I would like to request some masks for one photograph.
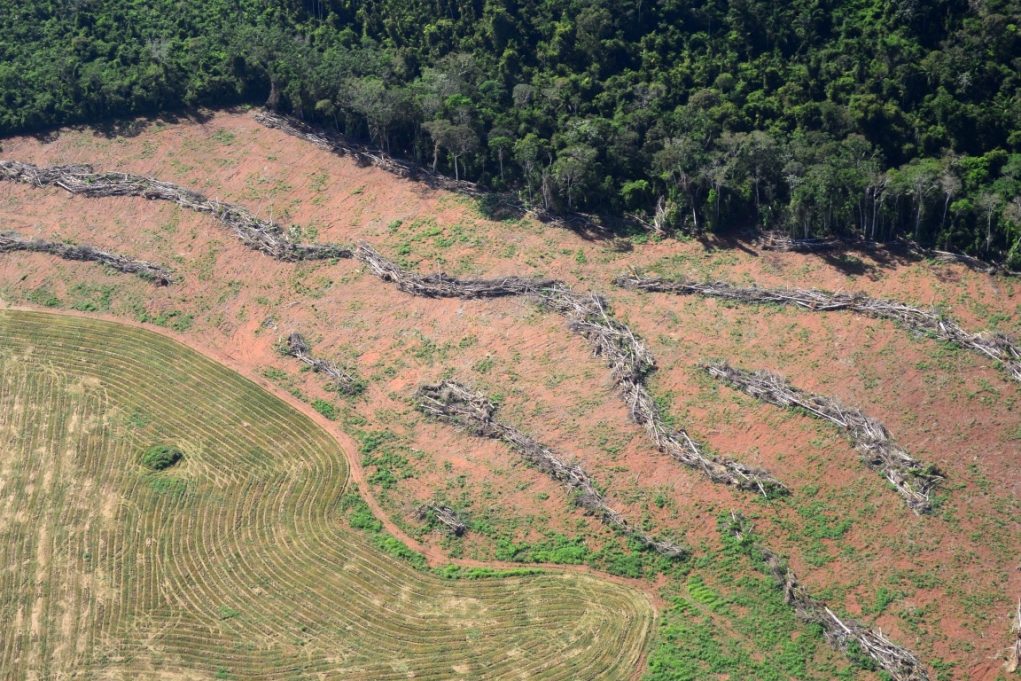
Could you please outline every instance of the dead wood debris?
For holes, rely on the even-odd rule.
[[[830,311],[845,310],[875,318],[893,321],[912,331],[933,336],[944,341],[1000,362],[1010,377],[1016,381],[1021,381],[1021,348],[1009,337],[1001,333],[987,332],[972,334],[963,329],[957,322],[934,309],[920,309],[894,301],[872,298],[860,293],[836,293],[818,290],[782,289],[770,289],[755,287],[740,287],[724,282],[697,282],[685,280],[669,280],[630,274],[617,278],[617,286],[653,292],[666,292],[680,294],[696,294],[747,303],[795,306],[814,311]]]
[[[368,265],[371,271],[383,280],[395,283],[402,291],[428,297],[475,298],[506,296],[524,296],[532,298],[541,306],[566,318],[572,331],[588,340],[595,354],[603,358],[610,370],[619,393],[627,405],[632,420],[646,429],[658,449],[686,466],[702,472],[712,481],[762,493],[767,496],[787,494],[787,489],[768,473],[726,458],[709,454],[683,430],[676,430],[667,426],[657,405],[645,386],[648,373],[655,367],[655,360],[642,340],[626,325],[612,318],[605,300],[596,294],[578,294],[562,282],[550,279],[533,279],[510,277],[485,280],[460,280],[441,274],[423,276],[408,272],[367,245],[362,243],[354,251],[354,257]]]
[[[578,465],[565,463],[550,450],[522,432],[493,418],[497,407],[483,395],[453,381],[445,381],[438,384],[422,386],[416,393],[416,407],[426,415],[456,426],[475,435],[503,441],[519,452],[526,461],[566,487],[571,492],[575,503],[624,535],[635,539],[648,548],[670,558],[681,558],[688,555],[688,550],[680,545],[656,539],[644,533],[607,504],[589,476]]]
[[[299,360],[310,367],[316,372],[325,374],[333,379],[333,387],[339,392],[346,394],[355,394],[361,390],[361,383],[356,376],[333,363],[313,356],[310,348],[303,336],[298,333],[292,333],[288,338],[285,353]]]
[[[1012,645],[1008,650],[1005,668],[1008,673],[1013,673],[1017,671],[1021,668],[1021,599],[1019,599],[1017,609],[1016,616],[1013,621],[1011,632],[1015,639]]]
[[[46,169],[14,161],[0,161],[0,178],[40,186],[59,186],[72,193],[87,196],[138,196],[171,201],[196,211],[211,213],[234,230],[237,236],[248,246],[282,260],[300,260],[314,258],[354,258],[366,264],[375,275],[409,293],[429,297],[483,298],[505,296],[530,296],[541,305],[566,317],[572,330],[588,340],[596,354],[602,356],[610,368],[619,391],[628,406],[632,419],[648,431],[658,449],[685,465],[701,471],[713,481],[769,495],[786,493],[786,487],[766,472],[706,452],[683,430],[669,429],[644,383],[647,373],[654,368],[654,360],[642,341],[625,325],[611,318],[604,300],[596,294],[580,295],[556,279],[508,277],[488,280],[460,280],[441,274],[423,276],[408,272],[364,243],[353,249],[336,244],[308,245],[289,241],[278,224],[256,219],[244,208],[208,199],[201,194],[150,178],[120,173],[93,173],[90,166],[57,166]],[[295,125],[288,119],[266,118],[278,125]],[[323,137],[320,146],[335,143]],[[317,135],[294,128],[304,135]]]
[[[424,276],[409,272],[381,255],[370,246],[362,243],[354,251],[353,257],[366,264],[373,273],[382,280],[395,283],[400,290],[419,296],[439,298],[461,298],[465,299],[528,295],[554,285],[556,281],[549,279],[532,279],[517,277],[506,277],[484,280],[459,280],[442,273]]]
[[[159,286],[166,286],[174,281],[168,268],[145,261],[102,250],[83,244],[77,245],[34,239],[27,239],[13,233],[0,233],[0,253],[20,251],[52,254],[66,260],[96,262],[121,272],[136,275]]]
[[[209,214],[231,229],[239,239],[249,247],[281,260],[290,261],[352,257],[350,249],[334,244],[302,244],[289,240],[281,226],[273,222],[259,219],[242,207],[210,199],[199,193],[152,178],[124,173],[96,173],[90,165],[67,165],[42,168],[26,163],[3,159],[0,163],[0,179],[39,186],[57,186],[73,194],[88,197],[135,196],[153,200],[166,200],[195,211]]]
[[[709,454],[682,429],[673,429],[666,424],[658,406],[645,385],[648,373],[655,368],[655,360],[643,341],[626,325],[612,318],[604,299],[594,294],[576,294],[564,285],[559,284],[539,292],[540,304],[565,316],[571,330],[587,339],[596,355],[603,357],[634,422],[645,428],[657,448],[684,465],[702,472],[712,481],[772,496],[787,494],[787,488],[767,472],[730,459]]]
[[[1015,276],[1021,273],[1002,264],[989,262],[966,254],[926,248],[913,241],[903,238],[885,243],[855,239],[843,239],[835,237],[823,238],[796,238],[777,232],[765,232],[755,242],[763,250],[804,253],[816,253],[844,249],[852,249],[868,252],[882,252],[905,253],[915,258],[927,260],[943,264],[958,264],[972,270],[992,274]]]
[[[417,509],[417,515],[420,520],[425,520],[432,516],[438,522],[442,524],[451,535],[461,537],[467,530],[467,525],[455,510],[445,505],[428,504],[424,504]]]
[[[732,367],[721,362],[704,366],[708,374],[758,399],[784,408],[801,408],[816,417],[832,422],[846,430],[866,465],[882,474],[905,500],[911,509],[920,514],[932,511],[931,492],[945,478],[938,470],[917,461],[895,443],[881,423],[865,415],[859,409],[847,407],[828,397],[807,393],[792,386],[782,377],[763,371],[749,371]]]
[[[784,559],[757,542],[747,521],[739,514],[731,513],[730,533],[755,556],[762,561],[779,588],[783,591],[785,602],[793,607],[798,618],[805,622],[820,625],[828,642],[835,648],[846,653],[853,651],[865,654],[896,681],[929,681],[929,675],[925,667],[913,653],[893,643],[879,629],[873,630],[851,619],[842,619],[823,603],[813,598],[799,581]]]

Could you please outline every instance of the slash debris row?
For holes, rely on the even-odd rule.
[[[416,407],[426,415],[453,425],[474,435],[503,441],[519,452],[526,461],[566,487],[572,494],[575,504],[596,516],[604,523],[648,548],[670,558],[683,558],[689,551],[680,545],[654,538],[644,533],[607,504],[587,473],[577,465],[564,462],[552,451],[516,428],[493,419],[497,407],[483,395],[455,382],[444,381],[438,384],[422,386],[416,393]]]
[[[211,199],[197,192],[153,178],[125,173],[95,172],[91,165],[66,165],[43,167],[11,160],[0,160],[0,179],[39,186],[56,186],[76,195],[91,197],[135,196],[153,200],[169,201],[191,210],[212,215],[231,230],[249,247],[281,260],[292,261],[350,257],[350,250],[334,244],[299,244],[288,239],[283,228],[275,222],[259,219],[243,207]]]
[[[794,306],[813,311],[835,311],[844,310],[874,318],[893,321],[912,331],[928,335],[994,360],[1001,363],[1008,374],[1014,381],[1021,381],[1021,349],[1014,340],[1001,333],[985,332],[973,334],[965,330],[954,320],[934,309],[920,309],[895,301],[873,298],[860,293],[837,293],[818,290],[784,289],[772,289],[756,287],[741,287],[725,282],[696,282],[682,279],[672,280],[629,274],[616,279],[617,286],[653,292],[665,292],[679,294],[695,294],[746,303]]]
[[[0,253],[21,251],[26,252],[48,253],[67,260],[96,262],[124,273],[134,274],[159,286],[165,286],[172,283],[173,279],[169,270],[162,266],[145,261],[102,250],[83,244],[77,245],[34,239],[27,239],[13,233],[0,233]]]
[[[485,280],[458,280],[442,274],[425,276],[409,272],[382,256],[368,245],[362,244],[355,249],[353,257],[367,264],[373,273],[408,293],[428,297],[473,298],[507,296],[529,296],[541,306],[566,317],[570,330],[588,340],[595,354],[603,358],[610,370],[619,393],[628,407],[632,420],[646,429],[657,448],[684,465],[702,472],[712,481],[762,493],[767,496],[786,494],[786,487],[766,471],[747,466],[730,459],[709,454],[682,429],[678,430],[668,426],[645,384],[648,375],[655,367],[655,360],[643,341],[626,325],[612,318],[605,300],[596,294],[578,294],[562,282],[548,279],[532,279],[509,277]]]
[[[756,541],[749,524],[739,514],[731,513],[730,533],[753,555],[761,561],[784,594],[785,602],[794,608],[796,614],[803,622],[820,625],[828,642],[837,649],[847,654],[856,649],[870,658],[895,681],[929,681],[929,675],[925,667],[912,652],[893,643],[878,629],[874,630],[851,619],[841,619],[823,603],[811,596],[784,559]]]
[[[333,383],[336,390],[345,394],[353,394],[358,392],[360,383],[354,375],[331,362],[312,355],[310,347],[302,335],[298,333],[292,333],[287,339],[286,353],[311,367],[313,371],[325,374],[333,379]]]
[[[872,251],[903,253],[918,259],[924,259],[946,264],[958,264],[973,270],[991,274],[1015,276],[1021,273],[1001,264],[988,262],[966,254],[926,248],[913,241],[904,238],[885,243],[857,239],[825,238],[795,238],[782,233],[766,232],[757,239],[756,244],[764,250],[785,252],[816,253],[850,248],[867,252]]]
[[[704,367],[708,374],[758,399],[784,408],[801,408],[817,418],[828,420],[846,430],[865,464],[885,477],[916,513],[928,513],[931,509],[931,492],[945,478],[935,467],[918,462],[894,442],[884,426],[878,421],[863,414],[859,409],[847,407],[828,397],[810,394],[792,386],[782,377],[763,371],[747,371],[719,362]]]
[[[555,280],[508,277],[486,280],[458,280],[442,274],[420,275],[407,271],[366,244],[354,248],[333,244],[298,244],[287,239],[279,225],[255,218],[245,208],[207,199],[196,192],[150,178],[120,173],[95,173],[90,166],[58,166],[43,168],[14,161],[0,161],[0,178],[41,186],[59,186],[72,193],[85,196],[135,196],[173,201],[189,209],[209,213],[226,223],[247,246],[281,260],[300,260],[314,258],[353,258],[365,263],[374,275],[408,293],[428,297],[478,298],[506,296],[529,296],[542,306],[566,317],[571,330],[587,339],[596,354],[602,356],[610,368],[619,392],[627,405],[632,419],[647,430],[657,448],[682,464],[702,472],[712,481],[768,495],[786,494],[786,487],[767,472],[707,452],[682,429],[669,428],[644,383],[656,364],[643,341],[625,325],[611,318],[605,301],[599,295],[574,293],[566,284]],[[324,138],[321,144],[333,144]]]

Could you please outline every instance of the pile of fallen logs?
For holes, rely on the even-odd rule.
[[[831,250],[840,247],[843,243],[837,238],[796,238],[777,232],[765,232],[757,240],[757,245],[764,250],[805,253],[813,253]]]
[[[451,535],[461,537],[467,530],[467,526],[454,509],[444,505],[428,504],[424,504],[417,509],[417,515],[420,520],[426,520],[431,517],[444,526]]]
[[[729,531],[754,557],[761,561],[778,586],[783,592],[786,603],[793,607],[798,618],[805,622],[820,625],[829,644],[846,653],[855,648],[869,657],[895,681],[929,681],[928,671],[914,654],[890,641],[880,630],[873,630],[853,620],[840,618],[824,604],[811,596],[784,560],[768,548],[757,543],[749,525],[740,515],[732,513]]]
[[[2,233],[0,237],[0,253],[20,251],[29,252],[48,253],[67,260],[97,262],[120,272],[134,274],[161,287],[173,283],[172,275],[167,268],[145,261],[97,249],[87,245],[75,245],[35,239],[26,239],[14,233]]]
[[[1002,264],[989,262],[970,255],[924,247],[913,241],[902,238],[889,242],[880,242],[857,239],[846,239],[834,237],[822,238],[796,238],[780,232],[763,232],[755,242],[763,250],[787,252],[814,253],[846,249],[850,249],[867,252],[905,253],[916,259],[922,259],[945,264],[958,264],[973,270],[991,274],[998,274],[1015,276],[1021,273],[1013,270]]]
[[[333,244],[315,245],[294,243],[287,239],[279,225],[255,218],[244,208],[210,200],[198,193],[150,178],[120,173],[93,173],[90,166],[59,166],[44,168],[13,161],[0,161],[0,178],[42,186],[59,186],[74,194],[89,196],[135,196],[172,201],[189,209],[212,214],[234,230],[235,234],[248,246],[282,260],[299,260],[313,258],[354,258],[366,264],[373,274],[411,294],[432,297],[479,298],[518,295],[531,297],[541,305],[566,317],[572,331],[586,338],[611,369],[620,394],[628,406],[632,419],[648,431],[657,448],[681,463],[702,472],[713,481],[769,495],[786,493],[786,488],[767,473],[705,452],[685,431],[669,429],[645,385],[646,376],[654,367],[652,356],[641,340],[626,326],[610,317],[605,301],[597,295],[580,295],[556,280],[507,277],[489,280],[460,280],[441,274],[423,276],[408,272],[364,243],[355,249]]]
[[[619,286],[653,292],[666,292],[680,294],[695,294],[746,303],[795,306],[814,311],[832,311],[845,310],[875,318],[893,321],[910,330],[928,335],[1000,362],[1013,380],[1021,381],[1021,348],[1010,338],[1002,334],[988,332],[973,334],[966,331],[954,320],[933,309],[920,309],[894,301],[872,298],[860,293],[836,293],[818,290],[774,289],[735,286],[725,282],[698,282],[683,280],[668,280],[631,274],[617,278],[616,282]]]
[[[740,463],[730,459],[709,454],[682,429],[672,429],[667,424],[645,384],[648,374],[655,366],[655,361],[642,340],[627,326],[612,318],[603,299],[595,294],[578,295],[562,284],[540,292],[540,299],[543,305],[567,317],[571,329],[588,340],[597,356],[601,356],[609,367],[619,393],[627,405],[632,420],[646,429],[658,449],[684,465],[700,471],[714,482],[731,485],[740,489],[757,491],[766,496],[787,494],[787,488],[767,472]]]
[[[1007,672],[1012,673],[1018,671],[1021,666],[1021,599],[1019,599],[1017,608],[1016,617],[1013,619],[1011,632],[1015,639],[1012,645],[1008,650],[1005,668]]]
[[[427,416],[449,423],[474,435],[503,441],[519,452],[526,462],[558,481],[570,491],[575,504],[596,516],[606,524],[625,535],[636,540],[646,547],[670,558],[680,558],[687,555],[687,549],[674,543],[658,540],[644,533],[607,504],[587,473],[577,465],[565,463],[549,449],[522,432],[493,418],[497,407],[483,395],[453,381],[445,381],[438,384],[422,386],[415,395],[416,407]]]
[[[133,196],[154,200],[170,201],[190,210],[210,214],[234,232],[247,246],[281,260],[289,261],[351,257],[351,250],[335,244],[302,244],[293,242],[287,238],[282,227],[275,222],[258,219],[245,208],[210,199],[199,193],[152,178],[124,173],[96,173],[89,165],[67,165],[44,168],[11,160],[1,160],[0,165],[0,179],[30,184],[37,186],[57,186],[73,194],[90,197]]]
[[[905,500],[911,509],[920,514],[931,511],[931,492],[945,478],[935,467],[924,465],[914,459],[894,442],[883,425],[855,408],[849,408],[828,397],[810,394],[794,387],[781,377],[764,371],[747,371],[719,362],[704,367],[708,374],[760,400],[786,408],[799,408],[818,418],[825,419],[845,429],[866,465],[882,474]]]
[[[529,295],[557,284],[553,279],[532,279],[516,277],[506,277],[484,280],[459,280],[442,273],[424,276],[409,272],[393,262],[385,258],[367,244],[362,243],[353,251],[353,257],[367,265],[372,273],[384,281],[395,283],[400,290],[417,296],[440,298],[462,298],[466,299],[510,296]]]
[[[310,347],[303,336],[298,333],[293,333],[288,337],[285,353],[299,360],[310,367],[316,372],[325,374],[333,379],[333,388],[344,394],[357,394],[361,389],[361,383],[353,374],[326,360],[312,356]]]

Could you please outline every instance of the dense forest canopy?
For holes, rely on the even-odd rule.
[[[1021,0],[691,0],[289,0],[0,0],[0,133],[202,105],[266,103],[457,176],[519,193],[525,199],[555,211],[583,210],[635,215],[662,232],[770,228],[801,236],[836,235],[881,240],[899,237],[1021,265]]]

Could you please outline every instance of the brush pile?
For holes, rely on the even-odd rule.
[[[417,514],[419,520],[426,520],[432,518],[445,527],[449,534],[459,537],[464,535],[467,530],[467,526],[454,509],[444,505],[428,504],[418,507]]]
[[[556,284],[555,280],[545,279],[531,279],[516,277],[507,277],[484,280],[461,280],[450,277],[442,273],[424,276],[409,272],[381,255],[370,246],[363,243],[354,250],[353,257],[367,265],[374,275],[385,281],[395,283],[400,290],[419,296],[437,298],[461,298],[466,299],[529,295]]]
[[[1006,672],[1011,673],[1016,672],[1021,666],[1021,599],[1019,599],[1017,609],[1016,618],[1013,620],[1011,633],[1013,634],[1015,639],[1013,645],[1008,649],[1007,660],[1005,666]]]
[[[1021,381],[1021,348],[1010,338],[1002,334],[986,332],[975,334],[967,332],[957,322],[934,309],[919,309],[899,302],[873,298],[860,293],[836,293],[818,290],[782,289],[770,289],[755,287],[740,287],[724,282],[696,282],[684,280],[669,280],[632,274],[618,278],[616,282],[619,286],[653,292],[666,292],[680,294],[695,294],[746,303],[794,306],[813,311],[832,311],[845,310],[875,318],[893,321],[912,331],[925,334],[1000,362],[1013,381]]]
[[[645,534],[607,504],[589,476],[578,465],[565,463],[549,449],[522,432],[493,418],[497,407],[483,395],[453,381],[445,381],[438,384],[422,386],[415,395],[416,407],[427,416],[449,423],[474,435],[503,441],[520,453],[526,462],[560,483],[571,492],[575,504],[596,516],[604,523],[648,548],[670,558],[683,558],[689,552],[683,547],[669,542],[657,540]]]
[[[153,200],[170,201],[190,210],[210,214],[230,229],[247,246],[282,261],[292,261],[351,257],[350,249],[334,244],[301,244],[289,240],[280,224],[256,218],[246,208],[210,199],[199,193],[152,178],[124,173],[96,173],[89,165],[67,165],[42,168],[27,163],[5,160],[0,162],[0,179],[39,186],[57,186],[75,195],[91,197],[135,196]]]
[[[145,261],[97,249],[87,245],[76,245],[33,239],[26,239],[14,233],[0,234],[0,253],[20,251],[52,254],[66,260],[96,262],[121,272],[136,275],[159,286],[166,286],[173,282],[172,275],[167,268]]]
[[[655,360],[642,340],[627,326],[611,317],[605,301],[596,294],[579,295],[561,284],[540,292],[540,303],[566,317],[571,330],[587,339],[596,355],[602,357],[608,366],[619,393],[627,405],[633,421],[646,429],[658,449],[684,465],[702,472],[712,481],[745,490],[757,491],[766,496],[786,495],[787,488],[766,471],[746,466],[730,459],[709,454],[682,429],[676,430],[668,426],[645,384],[648,375],[655,367]]]
[[[286,348],[286,354],[299,360],[310,367],[316,372],[325,374],[333,379],[333,387],[339,392],[345,394],[355,394],[361,390],[361,383],[354,375],[331,362],[313,356],[309,346],[303,336],[298,333],[292,333],[288,338]]]
[[[721,362],[704,366],[708,374],[758,399],[784,408],[799,408],[818,418],[830,421],[846,430],[866,465],[882,474],[903,498],[911,509],[920,514],[931,511],[931,491],[945,478],[934,467],[920,464],[894,442],[883,425],[854,408],[849,408],[828,397],[810,394],[793,387],[781,377],[764,371],[753,372],[735,368]]]
[[[764,250],[785,252],[814,253],[832,250],[840,247],[844,244],[838,239],[834,238],[794,238],[788,235],[776,232],[764,232],[757,241],[757,245]]]
[[[899,254],[906,254],[915,259],[929,260],[941,264],[958,264],[972,270],[992,274],[1014,276],[1021,274],[1002,264],[988,262],[969,255],[924,247],[913,241],[901,238],[887,243],[859,239],[823,238],[796,238],[777,232],[765,232],[755,242],[762,250],[783,252],[814,253],[852,249],[857,251]]]
[[[862,652],[870,658],[895,681],[930,681],[927,670],[914,654],[890,641],[880,630],[873,630],[851,619],[841,619],[823,603],[817,600],[810,595],[784,560],[765,546],[758,544],[747,522],[739,514],[731,514],[730,532],[748,552],[761,561],[778,586],[783,592],[786,603],[793,607],[798,618],[805,622],[820,625],[829,644],[843,652]]]
[[[669,428],[645,385],[648,373],[655,369],[655,360],[642,340],[626,325],[612,318],[605,300],[596,294],[578,294],[562,282],[549,279],[529,279],[513,277],[485,280],[458,280],[442,274],[423,276],[411,273],[381,255],[365,243],[354,250],[354,257],[365,263],[374,274],[385,281],[395,282],[402,291],[427,297],[477,298],[507,296],[524,296],[532,298],[541,306],[566,318],[570,329],[587,340],[596,355],[602,357],[610,369],[619,393],[628,407],[632,420],[646,429],[657,448],[684,465],[702,472],[712,481],[772,496],[786,494],[788,490],[767,472],[707,453],[686,432]]]

